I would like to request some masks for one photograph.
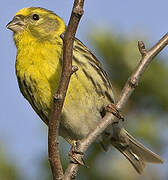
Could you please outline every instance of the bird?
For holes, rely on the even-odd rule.
[[[7,28],[13,31],[13,37],[17,50],[16,63],[15,65],[17,78],[19,87],[22,94],[45,124],[48,125],[53,102],[53,97],[58,87],[61,74],[63,57],[63,40],[61,36],[66,30],[66,26],[64,20],[52,11],[39,7],[29,7],[21,9],[17,12],[12,20],[7,24]],[[106,73],[101,64],[96,57],[79,39],[74,38],[72,64],[78,67],[78,69],[71,77],[62,111],[59,131],[59,135],[63,137],[72,146],[74,141],[78,141],[87,136],[88,133],[93,130],[105,114],[105,107],[110,104],[114,104],[115,102],[112,85],[107,73]],[[109,126],[100,136],[97,140],[106,152],[112,144],[117,149],[127,158],[138,173],[141,175],[145,167],[146,163],[163,163],[162,158],[144,146],[139,142],[125,130],[122,121],[117,124],[115,123]]]

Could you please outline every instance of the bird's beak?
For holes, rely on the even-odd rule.
[[[9,22],[6,26],[6,27],[14,32],[19,32],[23,30],[24,30],[25,24],[23,20],[24,19],[19,16],[15,16],[12,21]]]

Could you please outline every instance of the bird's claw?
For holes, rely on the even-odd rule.
[[[72,145],[71,149],[69,153],[70,160],[72,163],[81,165],[85,167],[87,167],[87,166],[84,161],[82,157],[80,157],[84,155],[85,154],[77,149],[78,144],[77,143],[79,142],[74,140],[72,143]]]
[[[124,117],[122,115],[116,107],[116,105],[114,104],[110,104],[106,106],[105,109],[106,112],[110,112],[111,113],[119,119],[123,120],[124,122]]]

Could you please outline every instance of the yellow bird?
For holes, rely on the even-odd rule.
[[[31,7],[29,8],[25,8],[16,13],[12,21],[6,26],[14,32],[14,40],[17,48],[16,67],[16,73],[20,90],[23,95],[31,105],[35,111],[47,125],[53,101],[53,96],[58,86],[62,65],[63,42],[60,35],[65,32],[66,27],[64,21],[57,15],[51,11],[37,7]],[[84,44],[77,39],[75,39],[73,47],[73,65],[78,66],[78,71],[73,74],[71,78],[62,112],[60,128],[60,135],[71,144],[73,141],[78,140],[84,137],[95,127],[97,123],[104,115],[104,107],[111,103],[114,103],[114,99],[112,87],[108,76],[100,63],[97,59]],[[112,125],[101,135],[98,140],[106,151],[109,145],[111,145],[115,147],[129,160],[138,173],[142,173],[146,162],[153,163],[163,163],[161,158],[138,142],[121,126],[118,135],[115,135],[118,126]]]

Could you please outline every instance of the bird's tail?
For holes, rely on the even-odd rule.
[[[140,174],[144,171],[143,170],[145,167],[146,162],[149,163],[163,163],[163,161],[160,156],[156,154],[144,146],[132,137],[126,130],[122,128],[118,139],[111,138],[111,144],[116,148],[128,159],[139,174]]]

